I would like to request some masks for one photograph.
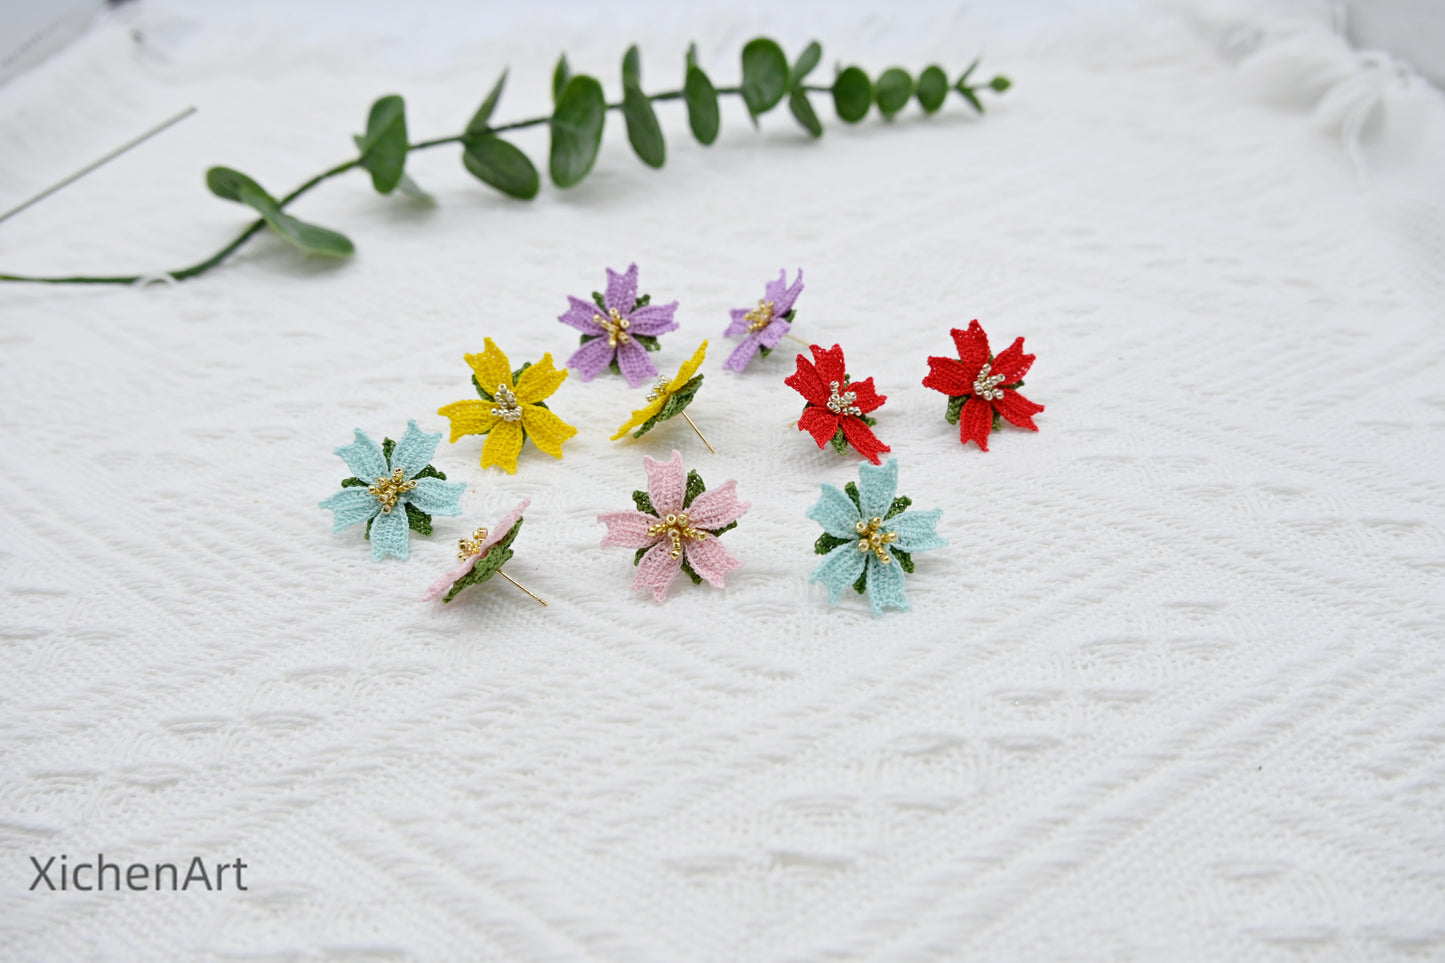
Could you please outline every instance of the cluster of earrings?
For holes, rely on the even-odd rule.
[[[914,571],[913,554],[947,544],[934,530],[942,510],[910,511],[911,499],[897,495],[897,460],[880,458],[892,450],[875,435],[875,413],[887,400],[869,378],[852,380],[841,347],[811,344],[791,333],[803,284],[801,270],[790,285],[783,270],[753,307],[733,308],[724,336],[741,339],[722,367],[739,373],[789,338],[807,346],[812,360],[798,353],[795,371],[782,380],[801,395],[805,405],[795,425],[823,448],[830,445],[841,455],[852,449],[868,461],[842,490],[827,484],[807,514],[823,527],[814,550],[825,557],[809,578],[825,585],[833,604],[848,586],[868,596],[875,616],[887,608],[908,608],[902,577]],[[558,459],[564,443],[578,432],[545,404],[573,370],[586,382],[610,370],[636,388],[649,385],[647,401],[611,436],[640,438],[665,421],[681,416],[712,452],[714,448],[686,411],[702,386],[705,340],[671,378],[660,374],[648,355],[660,348],[660,336],[677,329],[677,302],[655,304],[639,290],[635,263],[623,274],[608,269],[606,289],[586,301],[572,296],[558,321],[580,331],[580,345],[559,370],[548,353],[515,369],[505,353],[486,337],[482,353],[465,355],[478,398],[455,401],[437,410],[450,421],[452,444],[469,435],[485,435],[479,463],[514,473],[526,440]],[[684,472],[679,452],[665,463],[643,456],[649,488],[632,492],[635,509],[598,515],[607,530],[602,546],[634,548],[635,588],[663,602],[678,574],[722,588],[726,574],[743,564],[718,541],[750,507],[737,499],[733,480],[709,492],[697,471]],[[334,532],[365,522],[374,559],[408,556],[408,532],[430,535],[432,515],[459,515],[463,483],[451,483],[430,462],[442,434],[426,434],[412,421],[398,444],[387,437],[380,446],[358,428],[353,444],[335,449],[353,472],[321,506],[334,512]],[[988,437],[1005,422],[1037,432],[1033,417],[1044,409],[1018,393],[1035,358],[1024,352],[1022,336],[996,356],[976,319],[967,328],[950,331],[958,357],[930,356],[923,385],[948,397],[944,418],[959,428],[960,440],[988,451]],[[524,519],[525,500],[490,531],[481,527],[459,542],[459,565],[435,581],[423,598],[450,601],[463,589],[499,574],[543,605],[548,604],[501,571]]]

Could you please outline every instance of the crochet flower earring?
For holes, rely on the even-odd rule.
[[[1001,430],[1001,419],[1032,431],[1039,430],[1031,417],[1045,409],[1017,392],[1036,357],[1023,351],[1024,338],[1020,337],[996,357],[991,354],[987,336],[977,320],[973,320],[967,330],[952,329],[951,334],[960,358],[928,357],[930,371],[921,384],[950,396],[945,416],[949,424],[959,424],[961,441],[965,446],[971,440],[987,452],[989,432]]]
[[[389,554],[405,560],[409,554],[408,531],[432,535],[431,515],[460,515],[460,496],[466,487],[465,483],[450,483],[430,463],[442,435],[422,432],[411,420],[399,444],[386,437],[380,446],[360,429],[356,429],[354,443],[334,449],[354,474],[341,482],[342,489],[319,503],[321,508],[333,511],[333,534],[366,521],[366,537],[371,541],[373,561]]]
[[[804,286],[800,269],[792,286],[786,284],[786,269],[782,269],[778,280],[766,282],[764,296],[760,298],[755,308],[738,308],[730,310],[731,322],[724,333],[726,337],[743,336],[743,340],[733,351],[724,364],[725,369],[742,372],[757,354],[767,357],[783,337],[789,337],[806,346],[807,342],[791,334],[791,325],[796,316],[795,303]]]
[[[733,479],[709,492],[696,470],[684,474],[681,453],[674,451],[670,460],[662,463],[644,455],[643,463],[648,476],[648,490],[632,492],[637,510],[598,514],[598,520],[608,525],[601,546],[635,549],[634,565],[639,569],[632,585],[633,590],[650,590],[658,603],[665,601],[670,586],[680,572],[686,573],[695,584],[705,580],[717,588],[723,588],[726,574],[742,565],[717,539],[733,527],[750,506],[737,500]]]
[[[530,499],[525,499],[501,519],[491,533],[484,527],[476,529],[469,538],[458,539],[458,557],[462,562],[433,583],[422,597],[422,601],[430,601],[441,595],[444,603],[449,602],[464,588],[485,582],[495,574],[500,576],[545,607],[548,603],[503,572],[502,567],[514,554],[510,547],[522,525],[524,512],[530,504]]]
[[[846,454],[849,444],[876,466],[881,454],[892,450],[875,436],[871,429],[877,420],[868,414],[885,404],[886,396],[877,394],[871,377],[859,382],[849,381],[842,348],[835,344],[830,350],[811,344],[814,361],[809,363],[800,353],[796,358],[796,372],[783,380],[805,398],[806,404],[797,423],[798,430],[810,432],[820,449],[830,442],[839,454]]]
[[[650,305],[650,295],[637,296],[638,268],[634,262],[623,275],[607,269],[608,281],[605,294],[594,291],[592,303],[568,296],[569,308],[558,320],[581,331],[582,346],[568,359],[568,367],[575,369],[583,380],[589,382],[607,368],[624,377],[632,388],[636,388],[659,373],[646,352],[659,350],[658,336],[677,329],[678,325],[674,319],[678,301],[665,305]]]
[[[807,515],[825,528],[815,544],[815,553],[827,556],[810,575],[809,583],[822,583],[828,590],[830,604],[836,604],[844,589],[850,586],[860,594],[867,593],[874,616],[881,616],[887,607],[906,610],[910,607],[904,589],[904,574],[915,570],[912,554],[945,546],[948,542],[935,531],[942,510],[909,510],[911,498],[897,495],[897,458],[892,458],[882,467],[860,464],[859,483],[848,482],[842,490],[824,482],[821,499],[807,510]]]
[[[705,340],[690,359],[682,364],[677,375],[670,379],[661,376],[648,394],[648,405],[633,411],[630,419],[616,430],[610,440],[617,440],[633,429],[633,438],[640,438],[659,423],[679,415],[686,421],[711,452],[717,452],[684,409],[693,401],[704,379],[703,375],[696,373],[704,359],[708,344]]]
[[[527,362],[514,372],[506,355],[487,337],[484,353],[464,355],[473,372],[472,382],[481,400],[461,400],[439,408],[437,413],[448,418],[451,426],[450,443],[470,434],[488,435],[481,454],[481,467],[495,465],[514,474],[523,443],[529,436],[540,450],[560,459],[564,442],[578,431],[552,412],[544,402],[568,378],[568,369],[555,369],[549,352],[535,364]]]

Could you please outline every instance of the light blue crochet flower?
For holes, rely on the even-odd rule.
[[[408,532],[413,530],[425,535],[432,534],[431,515],[461,515],[460,496],[466,487],[465,483],[447,483],[445,475],[429,464],[443,433],[428,434],[420,430],[415,421],[410,421],[399,444],[386,437],[380,446],[360,429],[356,429],[354,443],[334,449],[353,471],[353,476],[342,481],[342,490],[319,502],[320,507],[334,512],[333,534],[366,521],[374,561],[389,554],[404,559],[408,557]]]
[[[904,574],[914,572],[913,553],[943,547],[948,541],[935,532],[942,510],[910,511],[911,498],[897,495],[897,458],[891,458],[881,467],[861,462],[859,483],[848,482],[842,490],[824,482],[821,499],[807,510],[807,515],[826,529],[815,544],[815,553],[827,556],[809,576],[810,583],[820,582],[828,588],[830,604],[836,604],[843,591],[851,585],[859,594],[868,594],[874,616],[881,616],[887,607],[906,610],[910,607],[904,589]]]

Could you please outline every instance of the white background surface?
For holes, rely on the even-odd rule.
[[[1152,13],[1058,25],[936,8],[665,12],[632,20],[544,8],[530,20],[436,8],[294,23],[279,6],[236,12],[150,6],[126,12],[0,95],[0,189],[18,198],[190,102],[199,115],[2,228],[0,266],[13,272],[150,271],[190,264],[238,231],[246,213],[205,193],[204,167],[226,162],[280,193],[346,154],[374,96],[404,93],[414,139],[455,131],[510,63],[500,121],[542,113],[557,50],[615,90],[620,53],[639,40],[648,89],[674,87],[690,38],[717,84],[733,83],[740,44],[766,30],[794,53],[816,35],[832,63],[963,66],[976,52],[1018,84],[981,122],[956,98],[941,115],[842,127],[819,97],[828,135],[815,145],[779,110],[755,133],[732,101],[714,148],[691,143],[680,106],[663,107],[669,165],[656,173],[634,161],[615,115],[594,175],[579,188],[512,203],[471,181],[447,149],[413,156],[410,172],[440,200],[433,210],[377,195],[359,174],[307,196],[295,213],[350,234],[360,251],[344,266],[305,260],[269,236],[202,281],[144,290],[0,287],[0,464],[7,478],[0,578],[0,955],[8,959],[517,959],[522,960],[1445,959],[1445,755],[1441,447],[1444,404],[1438,95],[1412,87],[1364,140],[1365,171],[1302,110],[1351,75],[1308,75],[1298,56],[1236,69],[1220,50],[1277,50],[1278,24]],[[477,468],[480,438],[441,448],[436,464],[471,490],[406,563],[373,564],[358,533],[334,536],[316,504],[346,472],[331,452],[355,427],[390,436],[470,391],[462,356],[491,335],[517,362],[576,343],[554,316],[634,259],[652,296],[683,303],[658,364],[674,370],[703,336],[714,342],[693,414],[722,452],[714,457],[679,423],[628,445],[606,441],[638,400],[619,380],[564,384],[553,407],[582,430],[559,463],[529,448],[515,477]],[[781,265],[807,272],[797,332],[844,349],[890,398],[877,429],[901,460],[901,491],[943,514],[950,548],[919,557],[910,613],[873,620],[860,599],[830,609],[808,584],[817,483],[854,477],[854,465],[798,435],[787,349],[738,378],[721,371],[727,308],[749,303]],[[754,508],[726,541],[745,564],[722,593],[681,583],[665,607],[629,594],[630,555],[600,550],[596,512],[628,507],[643,455],[675,448],[714,485],[732,476]],[[1038,357],[1026,394],[1046,406],[1037,435],[1008,430],[967,451],[920,380],[953,326],[979,317],[999,347],[1021,334]],[[111,860],[246,859],[249,893],[29,894],[29,855],[97,853]],[[551,600],[546,610],[499,583],[442,606],[415,602],[463,535],[528,495],[534,502],[507,571]],[[544,135],[516,139],[544,161]]]

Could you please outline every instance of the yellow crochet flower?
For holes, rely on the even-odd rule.
[[[530,436],[538,449],[561,459],[563,443],[577,433],[577,429],[563,421],[542,403],[568,378],[568,370],[555,368],[550,353],[544,354],[539,362],[526,365],[514,372],[506,355],[487,337],[484,352],[464,356],[474,373],[474,382],[482,400],[461,400],[439,408],[437,413],[451,419],[451,443],[468,434],[484,434],[488,436],[481,453],[481,467],[496,465],[513,474],[525,439]]]
[[[690,403],[698,385],[692,385],[694,375],[704,360],[708,342],[704,340],[692,357],[682,364],[677,375],[670,380],[661,377],[648,396],[650,402],[642,408],[634,411],[631,418],[616,431],[610,440],[617,440],[635,428],[642,428],[635,434],[639,436],[652,428],[656,421],[681,413],[683,407]],[[684,396],[680,396],[670,412],[664,415],[664,409],[677,393],[690,386],[690,391]],[[702,380],[698,375],[697,382]]]

